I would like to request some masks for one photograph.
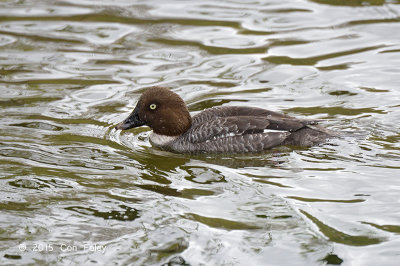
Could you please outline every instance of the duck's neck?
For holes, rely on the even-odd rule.
[[[153,131],[150,135],[150,137],[149,138],[151,143],[155,146],[160,147],[164,147],[166,146],[175,140],[179,136],[170,136],[158,134]]]

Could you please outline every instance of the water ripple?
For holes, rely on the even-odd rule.
[[[142,265],[165,264],[263,265],[267,260],[270,265],[355,264],[375,264],[396,265],[399,245],[399,167],[400,157],[399,112],[400,6],[396,1],[277,1],[158,1],[85,1],[68,0],[63,2],[6,0],[0,3],[0,162],[2,241],[0,245],[0,264],[127,264]],[[262,107],[304,118],[321,119],[321,125],[349,133],[343,138],[312,148],[282,147],[260,154],[223,155],[219,156],[174,154],[154,148],[149,142],[149,129],[144,127],[122,132],[113,128],[131,112],[144,89],[154,85],[170,87],[186,101],[193,115],[208,107],[234,105]],[[104,253],[85,250],[84,244],[106,246]],[[35,245],[54,248],[51,252],[34,252]],[[65,246],[77,248],[66,251]]]

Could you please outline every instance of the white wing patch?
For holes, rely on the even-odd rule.
[[[274,133],[279,132],[286,132],[288,131],[280,130],[269,129],[265,129],[264,128],[263,133],[271,133],[276,132]]]

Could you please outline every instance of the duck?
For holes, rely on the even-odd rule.
[[[193,116],[191,116],[186,104],[178,94],[167,88],[156,86],[145,90],[140,97],[135,107],[128,117],[115,126],[115,130],[126,130],[146,125],[152,129],[149,138],[151,144],[163,150],[180,153],[250,153],[262,152],[278,146],[290,145],[304,147],[318,145],[333,136],[328,130],[318,125],[319,120],[300,119],[284,114],[257,107],[243,106],[219,106],[206,109]]]

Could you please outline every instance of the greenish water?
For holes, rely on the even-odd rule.
[[[400,251],[400,1],[308,1],[302,0],[270,1],[86,1],[4,0],[0,5],[0,265],[40,264],[59,265],[186,265],[398,265]],[[149,130],[145,127],[123,132],[113,129],[132,109],[145,88],[155,84],[170,87],[184,98],[191,112],[218,105],[246,105],[266,108],[295,116],[326,120],[322,124],[331,129],[365,132],[366,137],[335,140],[329,145],[300,149],[284,147],[263,154],[206,156],[194,156],[175,154],[152,148],[148,141]]]

